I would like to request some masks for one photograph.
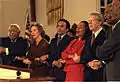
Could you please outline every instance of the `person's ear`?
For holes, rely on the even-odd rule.
[[[70,29],[66,28],[66,32],[68,32],[68,30]]]

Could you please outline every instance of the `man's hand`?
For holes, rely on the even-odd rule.
[[[92,60],[94,61],[88,62],[88,66],[92,68],[93,70],[97,70],[102,67],[101,61],[97,60]]]
[[[61,62],[59,61],[61,60],[54,60],[53,63],[53,65],[58,66],[56,67],[61,68],[62,66]]]
[[[29,59],[25,59],[24,58],[23,63],[27,64],[31,64],[31,61]]]
[[[1,47],[0,48],[0,54],[4,52],[5,52],[5,48]]]

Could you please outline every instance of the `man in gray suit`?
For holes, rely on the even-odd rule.
[[[114,1],[110,4],[108,6],[105,11],[105,19],[107,23],[112,25],[112,33],[108,39],[104,42],[104,44],[97,49],[97,55],[100,60],[101,60],[103,65],[106,65],[106,72],[107,80],[110,81],[120,81],[120,0],[112,0]]]

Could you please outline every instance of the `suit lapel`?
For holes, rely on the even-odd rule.
[[[66,40],[67,41],[69,36],[66,34],[62,39],[60,42],[58,46],[63,45],[64,45],[65,42],[66,44]]]
[[[96,48],[96,46],[100,45],[104,42],[105,38],[105,34],[104,30],[101,30],[99,34],[97,36],[93,42],[92,47],[95,48]]]

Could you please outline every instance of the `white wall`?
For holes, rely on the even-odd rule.
[[[0,12],[0,36],[5,36],[7,35],[7,31],[8,27],[11,23],[16,23],[20,25],[21,27],[21,31],[22,29],[21,35],[24,35],[25,27],[25,14],[26,10],[29,6],[29,0],[0,0],[0,7],[1,5]],[[89,12],[93,11],[98,10],[98,0],[64,0],[64,18],[65,18],[70,21],[71,25],[75,22],[76,23],[77,23],[81,20],[87,20]],[[46,9],[46,0],[36,0],[36,16],[37,22],[39,22],[44,25],[47,35],[48,33],[51,37],[55,37],[54,36],[56,32],[56,28],[55,26],[57,25],[52,25],[48,26],[47,24]]]
[[[1,33],[2,27],[1,29],[2,25],[2,21],[1,18],[2,20],[1,8],[1,0],[0,3],[0,35]]]
[[[7,33],[9,25],[15,23],[20,25],[22,32],[21,30],[21,35],[25,34],[24,33],[25,27],[25,14],[26,10],[29,6],[29,0],[0,0],[1,5],[1,9],[0,10],[1,10],[0,15],[1,13],[0,20],[0,28],[1,32],[0,30],[0,36],[7,36]]]
[[[46,32],[46,35],[47,33],[50,37],[54,37],[56,30],[55,25],[51,25],[49,26],[47,25],[47,21],[46,8],[46,0],[36,0],[36,18],[37,22],[41,23],[41,25],[42,23]]]
[[[77,23],[81,20],[87,20],[88,18],[88,14],[92,11],[97,11],[97,0],[64,0],[64,8],[65,6],[64,11],[64,17],[70,21],[72,25],[74,22]]]
[[[74,23],[77,23],[81,20],[87,20],[88,16],[88,15],[91,11],[95,11],[99,10],[98,8],[99,4],[98,6],[98,0],[64,0],[64,18],[65,18],[70,21],[71,25]],[[36,0],[36,15],[37,21],[44,25],[47,35],[48,34],[52,37],[53,37],[56,31],[55,25],[48,26],[47,24],[46,9],[46,0]]]

